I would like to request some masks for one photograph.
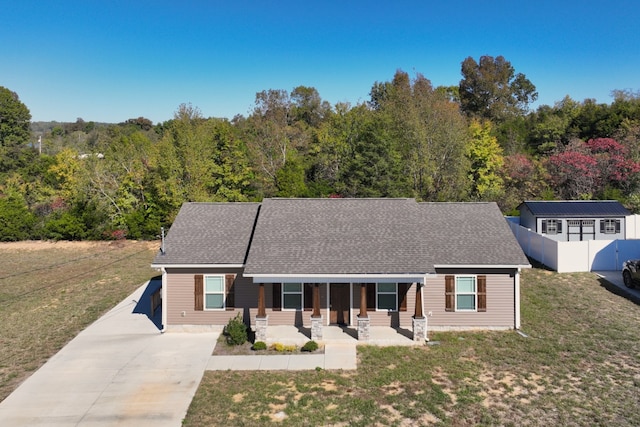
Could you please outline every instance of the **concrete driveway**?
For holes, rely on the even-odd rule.
[[[82,332],[22,384],[0,404],[0,425],[4,427],[25,426],[132,426],[175,427],[180,426],[209,361],[219,333],[215,332],[193,333],[162,333],[145,312],[148,300],[138,303],[148,285],[144,285],[113,309]]]
[[[640,285],[637,285],[635,289],[629,289],[624,284],[621,271],[594,271],[595,274],[605,281],[604,285],[612,292],[616,294],[624,297],[635,303],[640,305]]]

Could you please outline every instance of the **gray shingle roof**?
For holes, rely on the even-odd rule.
[[[421,274],[435,272],[435,265],[525,266],[528,261],[495,203],[418,203],[413,199],[266,199],[261,203],[188,203],[183,206],[166,239],[166,255],[156,255],[155,264],[243,264],[246,255],[245,274],[293,275],[400,274]]]
[[[165,255],[159,253],[155,258],[153,264],[159,265],[178,264],[244,264],[255,220],[260,204],[256,203],[185,203],[181,209],[166,237],[165,244]]]
[[[496,266],[501,265],[522,266],[529,265],[528,261],[496,203],[419,203],[422,213],[421,218],[422,232],[425,245],[424,250],[435,265],[488,265]]]
[[[525,201],[517,208],[520,209],[524,205],[536,216],[546,216],[548,215],[560,217],[596,217],[617,216],[617,217],[630,215],[630,213],[620,202],[613,200],[602,201],[594,200],[575,200],[571,201]]]
[[[416,212],[417,205],[413,199],[265,199],[263,203],[245,269],[245,274],[370,274],[415,273],[424,271],[426,267],[424,259],[417,246],[418,240],[416,232],[417,221]]]

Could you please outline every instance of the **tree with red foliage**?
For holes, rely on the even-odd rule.
[[[557,190],[558,195],[565,199],[590,198],[603,194],[607,189],[614,188],[629,193],[635,189],[640,181],[640,163],[629,158],[628,148],[611,138],[597,138],[585,142],[578,140],[573,140],[562,150],[550,156],[547,162],[547,166]]]
[[[579,140],[574,140],[565,147],[564,150],[550,156],[547,161],[547,168],[551,175],[552,183],[555,185],[557,194],[564,199],[591,199],[600,186],[600,173],[598,167],[598,162],[584,142]]]
[[[590,139],[586,144],[597,160],[600,169],[601,177],[614,187],[629,191],[637,185],[638,177],[638,173],[640,173],[640,163],[630,158],[628,148],[614,139],[610,138],[597,138],[595,139]]]

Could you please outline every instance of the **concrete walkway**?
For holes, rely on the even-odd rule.
[[[212,356],[207,367],[208,370],[313,370],[317,368],[328,369],[336,369],[353,370],[357,368],[356,346],[353,344],[326,344],[324,350],[324,354],[300,354],[278,355],[252,355]]]
[[[176,427],[180,426],[202,377],[219,334],[212,332],[192,334],[162,334],[142,309],[149,304],[137,304],[147,285],[145,285],[81,333],[0,403],[0,427],[29,426],[131,426]]]

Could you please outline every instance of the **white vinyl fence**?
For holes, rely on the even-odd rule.
[[[623,261],[632,258],[640,258],[640,241],[635,234],[640,232],[640,221],[637,214],[627,218],[627,240],[599,240],[559,242],[545,237],[519,225],[519,217],[507,217],[510,226],[525,254],[558,272],[577,272],[621,270]]]

